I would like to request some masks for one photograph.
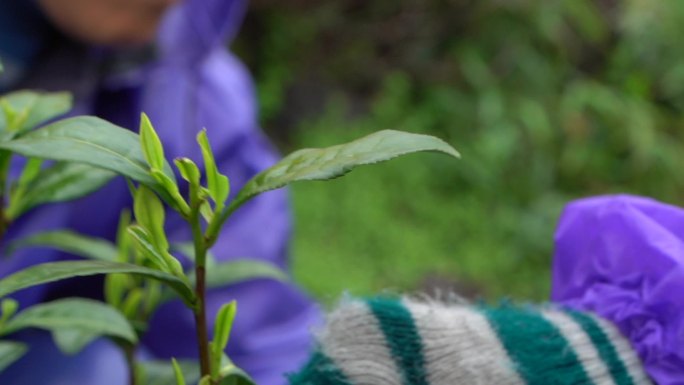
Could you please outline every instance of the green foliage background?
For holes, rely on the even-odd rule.
[[[358,295],[387,290],[429,290],[439,286],[486,298],[509,297],[540,300],[548,297],[554,227],[565,202],[588,195],[624,192],[646,195],[675,204],[684,202],[684,119],[684,51],[680,45],[684,30],[684,3],[676,1],[620,0],[499,0],[290,1],[255,0],[235,48],[256,76],[264,126],[285,153],[300,146],[330,145],[380,129],[392,128],[438,135],[460,150],[464,158],[458,162],[436,155],[418,155],[354,172],[343,180],[322,184],[296,186],[291,190],[297,219],[292,261],[296,279],[321,300],[331,301],[346,289]]]

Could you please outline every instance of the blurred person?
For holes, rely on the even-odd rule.
[[[247,8],[244,0],[3,0],[0,4],[0,57],[6,70],[0,77],[0,92],[28,88],[53,91],[72,91],[76,102],[71,115],[93,114],[130,129],[137,128],[141,111],[148,113],[164,144],[167,157],[187,156],[199,160],[201,156],[194,138],[198,131],[206,126],[221,171],[229,176],[234,193],[252,176],[278,160],[273,149],[258,127],[254,90],[249,74],[237,58],[225,49],[225,42],[233,38]],[[227,354],[263,385],[286,383],[283,373],[296,370],[310,350],[309,327],[320,319],[317,308],[294,286],[267,280],[256,280],[207,292],[208,317],[211,321],[220,305],[236,298],[239,308]],[[129,378],[123,355],[111,341],[101,338],[73,357],[60,354],[48,333],[32,329],[9,337],[32,345],[27,355],[0,374],[0,384],[84,384],[123,385]],[[237,211],[212,250],[220,261],[249,256],[286,268],[290,221],[286,191],[274,191],[253,200]],[[74,202],[47,205],[31,211],[11,226],[6,238],[10,241],[35,232],[65,227],[87,235],[113,239],[121,209],[131,207],[130,193],[121,177],[96,193]],[[143,336],[139,354],[147,359],[192,358],[197,357],[193,316],[177,301],[162,305],[151,320],[149,331]],[[70,296],[102,298],[102,277],[69,280],[21,291],[15,297],[23,308],[39,302]],[[37,263],[73,258],[50,249],[30,249],[0,259],[0,278]],[[169,215],[167,222],[168,237],[175,242],[190,240],[189,228],[177,217]],[[11,165],[15,178],[22,165]]]

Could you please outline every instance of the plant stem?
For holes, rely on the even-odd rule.
[[[136,385],[137,383],[136,369],[135,360],[135,346],[131,345],[126,345],[123,350],[124,350],[126,361],[129,371],[129,382],[128,380],[129,385]]]
[[[195,291],[197,301],[197,305],[194,310],[200,362],[201,378],[210,374],[210,364],[205,302],[206,288],[206,256],[207,248],[201,226],[199,209],[201,202],[191,184],[190,198],[191,196],[191,212],[190,221],[194,243],[196,284]]]

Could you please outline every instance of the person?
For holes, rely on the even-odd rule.
[[[225,48],[225,43],[234,37],[247,7],[244,0],[5,0],[0,3],[0,55],[5,71],[0,77],[0,91],[29,88],[53,91],[69,90],[74,96],[72,115],[93,114],[135,131],[142,111],[149,115],[164,145],[168,159],[183,155],[198,160],[202,158],[194,139],[199,129],[206,128],[221,171],[230,177],[233,195],[248,179],[277,161],[276,153],[259,128],[253,85],[245,66]],[[220,305],[236,298],[239,309],[227,352],[234,362],[252,375],[259,384],[272,385],[285,383],[283,373],[293,371],[305,360],[310,348],[309,327],[319,322],[318,308],[293,285],[262,279],[208,291],[208,319],[212,319]],[[74,356],[61,355],[47,332],[32,330],[10,336],[31,344],[28,354],[0,374],[1,384],[87,384],[120,385],[128,381],[127,369],[122,354],[110,340],[99,339]],[[286,191],[264,193],[235,212],[212,250],[220,262],[248,256],[286,268],[291,223]],[[120,211],[131,206],[130,193],[121,177],[99,191],[78,201],[43,206],[26,214],[9,228],[7,241],[40,231],[65,228],[91,236],[113,239]],[[192,358],[197,356],[193,317],[178,301],[162,305],[151,319],[149,328],[142,338],[139,355],[148,359]],[[58,298],[73,296],[102,298],[102,277],[70,280],[21,291],[16,295],[21,307]],[[51,249],[22,250],[0,259],[0,278],[36,263],[74,258]],[[171,241],[189,241],[190,231],[178,217],[169,216],[166,226]],[[20,165],[12,164],[15,177]]]

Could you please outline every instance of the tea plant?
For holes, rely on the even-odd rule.
[[[51,331],[56,344],[65,352],[74,354],[98,336],[109,336],[124,350],[130,367],[130,384],[145,383],[165,372],[159,363],[136,362],[136,347],[150,316],[162,302],[179,297],[194,314],[198,344],[199,374],[190,374],[197,369],[190,363],[171,361],[176,384],[199,380],[199,384],[249,384],[253,381],[224,354],[237,308],[235,301],[223,305],[217,314],[213,339],[209,341],[205,305],[205,293],[208,287],[220,286],[255,277],[288,278],[274,266],[256,261],[215,262],[209,253],[227,220],[239,207],[259,194],[299,181],[332,179],[343,175],[357,167],[420,151],[435,151],[458,157],[457,152],[446,143],[434,137],[388,130],[378,132],[346,144],[320,149],[307,149],[296,151],[249,181],[230,199],[230,180],[218,170],[206,131],[200,131],[196,138],[202,154],[204,171],[190,158],[178,158],[172,161],[184,182],[179,182],[164,155],[164,149],[147,115],[141,115],[139,135],[95,117],[83,116],[59,120],[34,129],[38,125],[67,111],[70,105],[68,95],[19,92],[0,98],[0,190],[2,197],[0,208],[0,239],[20,215],[41,204],[78,198],[97,189],[116,175],[127,178],[133,198],[133,220],[128,212],[122,213],[115,244],[62,230],[36,234],[14,241],[5,249],[6,254],[19,247],[48,246],[82,256],[87,259],[38,264],[15,273],[0,280],[0,299],[25,288],[73,277],[105,274],[105,303],[84,299],[68,298],[33,306],[17,313],[18,305],[12,298],[1,301],[0,336],[6,336],[21,329],[35,327]],[[177,245],[169,241],[164,230],[166,208],[178,212],[192,231],[193,245]],[[0,371],[22,356],[28,347],[8,340],[0,340]],[[28,159],[18,179],[8,184],[9,166],[14,155],[22,155]],[[186,269],[173,253],[189,255],[192,265]],[[187,197],[181,194],[180,183],[188,184]],[[46,167],[44,160],[55,161]]]

